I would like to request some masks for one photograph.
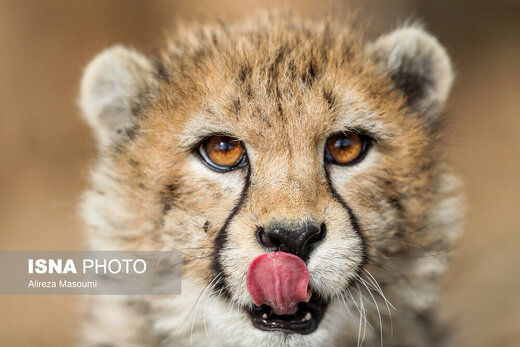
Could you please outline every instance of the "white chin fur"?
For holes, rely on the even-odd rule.
[[[309,335],[291,334],[286,334],[278,332],[266,332],[253,327],[248,315],[241,309],[214,295],[210,296],[202,294],[192,312],[192,308],[203,288],[186,279],[183,283],[183,294],[173,299],[163,298],[156,304],[165,307],[164,311],[171,314],[162,316],[156,321],[155,328],[162,334],[171,334],[171,341],[175,346],[194,345],[231,346],[334,346],[341,332],[345,330],[345,324],[357,324],[354,318],[349,319],[350,315],[341,300],[332,300],[317,330]],[[180,315],[172,314],[174,312],[184,312]]]
[[[164,314],[158,317],[154,326],[157,333],[170,336],[163,342],[178,346],[201,345],[224,346],[333,346],[347,338],[356,338],[351,336],[345,336],[345,331],[357,331],[358,318],[356,308],[351,303],[347,309],[344,301],[337,297],[332,299],[322,320],[317,330],[311,334],[305,335],[261,331],[253,326],[248,315],[242,309],[215,295],[211,295],[207,289],[199,296],[205,287],[195,284],[193,280],[183,279],[183,295],[172,298],[162,298],[152,299]]]

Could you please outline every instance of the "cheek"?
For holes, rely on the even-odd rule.
[[[325,216],[325,220],[327,224],[327,234],[324,240],[312,253],[308,263],[308,267],[310,274],[310,284],[326,297],[332,296],[344,290],[356,274],[359,266],[363,260],[363,248],[362,241],[352,227],[348,213],[338,203],[333,206],[328,208]]]
[[[343,167],[331,165],[330,170],[330,179],[334,188],[339,195],[350,207],[358,219],[362,232],[370,237],[381,232],[386,232],[395,227],[396,222],[399,218],[397,204],[400,198],[395,188],[396,184],[390,167],[384,163],[382,153],[378,152],[377,147],[373,146],[369,151],[363,161],[356,165],[351,167]]]
[[[366,171],[376,167],[380,159],[380,154],[376,146],[371,146],[362,161],[352,166],[348,166],[330,165],[329,167],[330,179],[334,187],[343,187],[347,185],[357,176],[366,174]]]
[[[243,170],[236,170],[224,173],[215,171],[209,168],[204,164],[202,163],[200,159],[192,155],[186,161],[186,170],[192,176],[206,179],[212,182],[222,190],[230,194],[238,194],[242,191],[244,182],[243,175]]]
[[[199,159],[192,156],[187,161],[179,175],[182,179],[181,188],[183,196],[182,201],[191,214],[204,216],[214,229],[218,229],[223,225],[239,199],[245,183],[245,175],[244,170],[239,170],[223,173],[213,171],[204,165]]]
[[[250,263],[257,257],[266,252],[257,242],[255,233],[256,227],[255,221],[246,213],[239,213],[228,227],[226,243],[222,250],[220,259],[226,276],[226,282],[228,286],[228,290],[232,295],[234,300],[243,306],[251,304],[251,300],[247,290],[246,281],[246,276]],[[243,209],[247,211],[247,206]]]
[[[170,207],[165,213],[160,235],[156,238],[161,239],[161,244],[173,249],[183,249],[183,273],[191,277],[202,278],[205,283],[211,282],[211,265],[213,257],[214,241],[216,236],[230,215],[240,197],[244,184],[244,173],[239,171],[235,172],[221,173],[214,172],[208,168],[196,158],[191,158],[177,171],[171,181],[176,183],[175,189],[167,194]]]

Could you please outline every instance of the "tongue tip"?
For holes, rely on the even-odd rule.
[[[247,275],[246,282],[249,293],[250,292],[253,303],[257,306],[264,304],[269,305],[277,315],[288,315],[293,314],[297,309],[298,303],[303,302],[307,302],[311,299],[312,292],[308,286],[309,278],[308,270],[302,259],[294,255],[282,252],[264,253],[253,260],[250,265]]]

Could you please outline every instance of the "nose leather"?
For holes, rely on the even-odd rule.
[[[272,249],[275,251],[279,251],[294,254],[305,260],[307,259],[314,245],[323,238],[324,226],[321,227],[314,223],[307,223],[295,228],[291,228],[279,225],[274,225],[265,229],[265,234],[263,238],[260,238],[260,243],[267,247]],[[262,239],[267,242],[262,242]]]

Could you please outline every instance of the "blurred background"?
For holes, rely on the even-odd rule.
[[[73,250],[82,248],[82,226],[76,212],[79,196],[86,185],[86,170],[94,152],[93,138],[79,115],[76,102],[82,69],[95,54],[114,43],[123,43],[149,52],[159,40],[162,32],[178,18],[220,17],[233,20],[258,9],[291,7],[302,14],[331,13],[345,17],[356,7],[362,20],[370,20],[369,37],[389,31],[406,19],[421,19],[447,48],[455,64],[458,75],[448,107],[454,119],[450,151],[453,164],[464,178],[469,205],[467,231],[461,243],[454,253],[455,260],[447,282],[442,313],[453,322],[455,330],[453,346],[520,346],[520,183],[520,144],[516,142],[520,129],[520,0],[458,1],[334,1],[184,0],[180,1],[0,0],[0,250]],[[0,296],[0,346],[73,346],[78,323],[78,296]]]

